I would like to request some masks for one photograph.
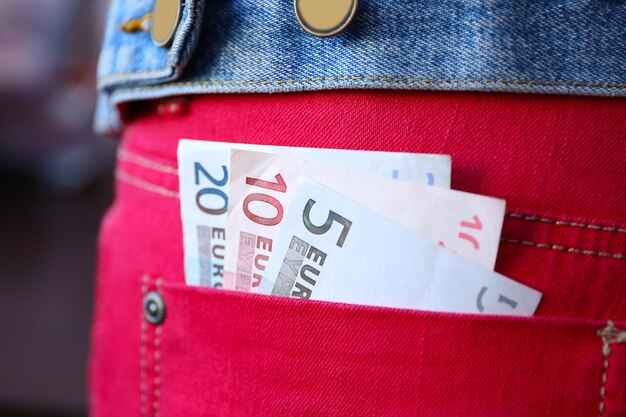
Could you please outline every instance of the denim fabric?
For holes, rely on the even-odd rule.
[[[118,28],[126,19],[139,18],[152,9],[151,0],[112,0],[98,73],[100,96],[95,128],[102,132],[119,129],[119,119],[115,112],[115,105],[128,101],[182,94],[229,92],[269,92],[345,88],[377,88],[510,91],[620,96],[626,95],[626,0],[461,1],[457,0],[361,0],[354,22],[346,31],[332,38],[315,38],[300,28],[295,17],[292,0],[213,0],[204,5],[204,0],[186,0],[184,13],[172,47],[165,49],[154,46],[147,32],[125,33]]]
[[[597,334],[612,319],[618,329],[626,329],[626,200],[624,152],[626,99],[518,94],[447,93],[351,90],[293,94],[216,94],[193,97],[183,113],[159,112],[150,104],[125,127],[116,172],[116,197],[102,224],[90,370],[90,415],[94,417],[276,417],[341,417],[350,416],[403,417],[624,417],[626,408],[626,343],[610,342]],[[505,198],[507,208],[496,270],[544,293],[537,315],[523,318],[450,314],[310,301],[188,286],[184,282],[184,263],[176,150],[181,137],[236,140],[255,144],[438,153],[450,154],[454,162],[453,185],[458,190]],[[165,321],[157,326],[142,319],[142,296],[157,289],[166,305]]]
[[[204,0],[186,0],[179,26],[174,39],[170,48],[160,48],[152,44],[149,32],[140,32],[126,33],[120,30],[120,25],[128,19],[139,18],[152,10],[152,1],[114,0],[111,4],[106,28],[104,45],[101,52],[97,70],[98,82],[98,89],[104,91],[112,87],[139,82],[143,84],[162,82],[176,78],[180,73],[189,59],[198,40],[204,5]]]

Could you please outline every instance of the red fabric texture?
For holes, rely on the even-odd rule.
[[[91,410],[93,416],[274,416],[278,415],[377,416],[626,416],[626,343],[608,343],[596,334],[612,319],[617,327],[626,328],[626,209],[624,151],[626,126],[625,99],[466,93],[340,91],[286,94],[197,96],[174,115],[156,111],[157,103],[145,104],[128,122],[119,159],[116,201],[102,223],[99,270],[91,362]],[[535,318],[492,317],[400,310],[278,298],[185,286],[175,147],[180,138],[301,146],[442,153],[453,155],[453,188],[507,199],[507,212],[496,270],[545,293]],[[142,320],[142,296],[150,289],[161,291],[168,311],[164,323],[157,327]]]

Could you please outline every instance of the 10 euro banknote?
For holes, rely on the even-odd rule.
[[[225,256],[231,241],[237,246],[240,237],[231,234],[227,227],[227,213],[230,203],[230,184],[231,180],[230,157],[231,149],[251,150],[291,156],[379,176],[437,187],[450,188],[451,164],[449,155],[341,150],[253,145],[246,144],[189,140],[180,140],[178,150],[178,161],[180,188],[181,211],[185,260],[185,276],[187,284],[217,287],[223,287]]]
[[[310,177],[414,233],[490,269],[494,266],[499,244],[505,209],[505,201],[495,198],[401,181],[361,172],[280,155],[233,149],[231,153],[231,173],[230,202],[228,214],[228,230],[230,242],[226,249],[225,288],[254,292],[263,278],[265,268],[274,255],[274,242],[285,218],[289,217],[290,203],[296,184],[304,177]],[[374,230],[378,225],[368,224]]]

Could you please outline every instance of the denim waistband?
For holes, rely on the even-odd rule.
[[[246,92],[273,92],[347,88],[375,88],[506,91],[621,96],[626,95],[626,0],[537,0],[533,1],[495,0],[360,0],[354,21],[343,33],[331,38],[316,38],[301,29],[296,19],[292,0],[185,0],[181,20],[170,48],[155,47],[147,31],[124,31],[120,26],[131,19],[140,19],[152,10],[153,0],[113,0],[110,7],[98,69],[99,96],[95,122],[96,130],[103,133],[117,131],[121,128],[116,106],[128,101],[184,94]]]

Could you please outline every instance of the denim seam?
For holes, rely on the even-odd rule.
[[[384,82],[400,84],[453,84],[464,83],[487,84],[503,84],[549,86],[592,87],[626,89],[626,83],[605,83],[574,81],[550,81],[528,80],[492,79],[480,79],[476,78],[456,79],[437,79],[394,77],[341,76],[331,76],[329,77],[317,77],[296,79],[274,80],[264,81],[260,80],[244,81],[194,81],[165,83],[160,85],[129,88],[123,88],[114,92],[132,92],[149,91],[172,86],[207,85],[273,85],[307,83],[311,83],[329,81],[361,81]]]
[[[506,243],[555,250],[575,254],[602,257],[606,257],[615,259],[626,260],[626,254],[602,252],[590,250],[568,247],[546,243],[537,243],[525,240],[501,238],[500,241]],[[118,168],[115,173],[116,179],[152,193],[171,198],[180,198],[180,194],[167,188],[156,185],[126,172]]]
[[[100,81],[106,80],[112,78],[116,78],[120,76],[130,75],[137,74],[144,74],[157,72],[165,70],[170,68],[169,65],[168,66],[160,67],[161,68],[143,70],[135,71],[121,72],[108,74],[104,76],[100,77]]]
[[[126,73],[127,74],[121,73],[112,74],[105,76],[99,77],[97,81],[97,90],[102,91],[122,85],[126,85],[131,82],[136,81],[155,82],[161,79],[171,79],[176,70],[177,69],[168,65],[160,68]],[[151,74],[158,74],[155,79]]]

